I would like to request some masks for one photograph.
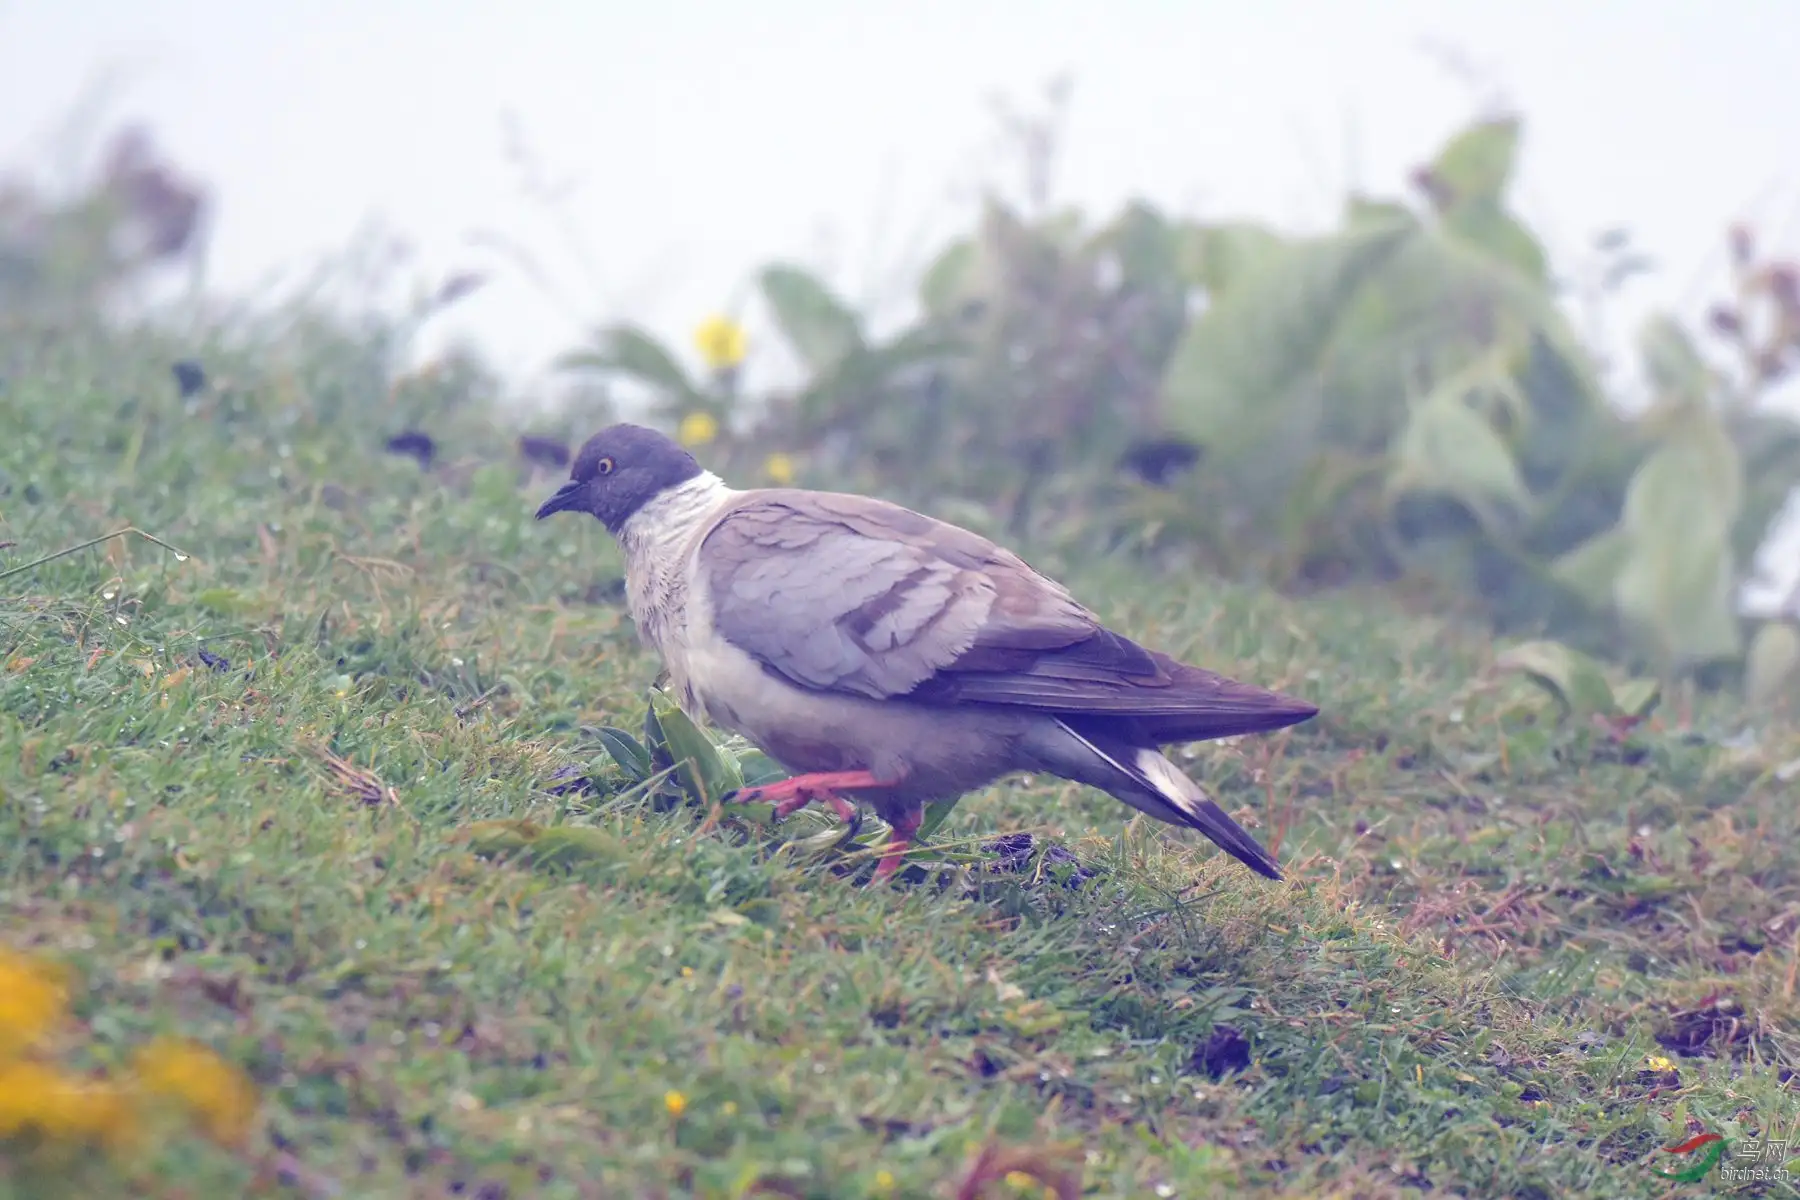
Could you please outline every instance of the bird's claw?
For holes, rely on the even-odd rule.
[[[775,819],[781,820],[816,800],[830,804],[841,820],[850,821],[857,808],[836,793],[840,789],[874,785],[875,780],[868,772],[839,772],[796,776],[779,782],[736,790],[725,797],[725,802],[742,803],[773,801]]]

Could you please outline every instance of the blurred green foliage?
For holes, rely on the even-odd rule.
[[[1757,549],[1800,479],[1800,424],[1761,403],[1800,361],[1800,267],[1761,254],[1751,230],[1730,231],[1731,290],[1698,334],[1661,315],[1642,329],[1636,348],[1651,403],[1628,414],[1573,326],[1548,254],[1508,201],[1522,133],[1515,117],[1475,121],[1413,172],[1406,196],[1349,196],[1335,228],[1297,237],[1249,220],[1194,220],[1135,201],[1105,219],[1052,203],[1048,189],[1057,122],[1012,121],[1030,177],[1024,199],[988,198],[973,226],[923,263],[907,320],[880,330],[814,273],[787,261],[757,271],[753,296],[804,376],[798,385],[752,394],[742,385],[747,336],[736,315],[712,315],[696,331],[699,368],[640,325],[613,323],[564,356],[561,366],[607,385],[627,380],[648,397],[648,418],[675,431],[733,479],[877,491],[1000,536],[1157,558],[1165,567],[1258,577],[1290,590],[1379,581],[1488,618],[1500,632],[1544,635],[1668,675],[1742,665],[1759,695],[1784,695],[1799,675],[1800,607],[1784,593],[1744,618],[1736,598]],[[470,447],[505,423],[500,385],[474,352],[451,351],[418,371],[405,368],[418,329],[483,283],[465,274],[421,292],[403,315],[346,324],[304,304],[216,329],[211,374],[186,396],[188,414],[233,421],[249,390],[219,364],[237,361],[310,397],[302,420],[367,422],[426,461]],[[57,193],[14,180],[0,184],[0,326],[27,347],[33,330],[107,326],[154,273],[199,259],[206,235],[207,196],[138,129],[109,142],[83,185]],[[542,426],[535,470],[619,408],[599,389]],[[1648,264],[1621,232],[1597,243],[1600,299]]]
[[[717,453],[798,454],[813,481],[875,490],[952,514],[985,508],[1000,529],[1130,550],[1300,588],[1355,581],[1398,581],[1447,605],[1481,611],[1503,632],[1547,632],[1581,647],[1634,659],[1664,675],[1742,660],[1746,642],[1733,596],[1745,562],[1800,474],[1800,426],[1757,405],[1800,353],[1800,307],[1791,264],[1758,261],[1748,233],[1733,231],[1736,296],[1710,322],[1737,368],[1716,367],[1672,318],[1653,318],[1638,341],[1653,403],[1631,416],[1606,393],[1593,351],[1573,329],[1544,247],[1508,203],[1522,129],[1515,117],[1475,122],[1414,172],[1406,198],[1351,196],[1334,231],[1297,238],[1253,222],[1180,220],[1135,201],[1104,223],[1046,205],[1035,215],[991,197],[973,231],[943,247],[921,274],[913,322],[881,339],[821,280],[790,263],[767,267],[756,281],[766,312],[808,375],[800,388],[755,398],[690,382],[669,350],[638,328],[607,328],[569,362],[648,384],[669,423],[704,408],[728,433]],[[1648,267],[1623,233],[1599,242],[1603,293]]]

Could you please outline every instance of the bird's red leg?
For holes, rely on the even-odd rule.
[[[855,807],[836,793],[841,790],[878,787],[884,785],[870,771],[863,770],[803,774],[771,784],[738,790],[730,799],[735,803],[775,801],[775,816],[785,818],[815,800],[822,800],[830,804],[841,820],[850,821],[855,814]]]
[[[873,877],[875,881],[886,879],[897,871],[903,864],[905,854],[921,823],[922,809],[911,808],[887,817],[891,827],[891,836],[883,851]]]

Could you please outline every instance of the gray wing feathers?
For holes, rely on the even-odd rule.
[[[713,630],[780,676],[809,689],[946,706],[983,704],[1135,721],[1133,736],[1158,743],[1278,729],[1314,715],[1311,705],[1177,662],[1107,630],[1060,585],[1033,571],[1023,560],[973,533],[875,499],[783,489],[752,493],[723,515],[700,543],[698,570],[711,596]]]
[[[1099,626],[1065,591],[986,539],[895,506],[862,498],[785,491],[763,493],[726,512],[702,542],[700,568],[712,593],[714,630],[779,673],[804,686],[881,698],[906,694],[974,649],[1065,645],[1092,635]]]

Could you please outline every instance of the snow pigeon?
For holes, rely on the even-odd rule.
[[[774,801],[777,817],[822,800],[848,822],[865,802],[892,828],[876,872],[881,879],[898,869],[927,803],[952,800],[1014,771],[1046,773],[1095,787],[1162,821],[1198,830],[1262,876],[1281,879],[1278,862],[1159,750],[1162,745],[1279,729],[1316,715],[1311,704],[1186,665],[1107,629],[1061,585],[982,536],[880,499],[791,488],[733,490],[675,441],[645,427],[616,423],[588,439],[574,460],[569,481],[536,511],[539,520],[564,511],[592,514],[614,535],[624,555],[628,605],[640,635],[660,655],[679,704],[689,715],[742,735],[795,775],[784,781],[738,792],[732,800]]]

